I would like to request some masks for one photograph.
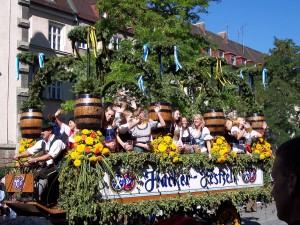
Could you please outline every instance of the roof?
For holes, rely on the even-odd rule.
[[[219,49],[225,51],[223,52],[228,52],[233,54],[236,56],[241,56],[246,59],[251,60],[255,62],[263,62],[263,58],[264,54],[258,51],[241,44],[228,39],[221,36],[213,33],[209,31],[206,31],[206,36],[210,38],[212,42],[217,44],[218,48]]]
[[[97,0],[70,0],[74,5],[77,10],[78,14],[78,17],[82,19],[87,20],[91,22],[95,22],[99,19],[99,15],[96,4],[97,4]]]
[[[196,25],[193,25],[192,29],[192,33],[194,34],[203,35],[207,37],[209,41],[216,44],[219,50],[230,53],[236,56],[240,56],[248,60],[252,60],[254,62],[258,62],[262,63],[264,62],[263,58],[265,54],[246,46],[231,40],[226,37],[227,33],[223,33],[223,35],[219,35],[206,30],[203,27],[201,28]]]
[[[72,14],[73,12],[73,11],[69,4],[67,0],[31,0],[30,3],[35,3],[46,6],[50,8],[51,8],[65,12]]]
[[[96,22],[98,20],[99,16],[99,15],[96,4],[97,4],[97,0],[31,0],[31,2],[38,4],[43,5],[47,7],[65,12],[72,14],[77,14],[78,18],[92,22]]]

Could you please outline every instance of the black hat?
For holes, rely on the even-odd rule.
[[[47,130],[55,128],[54,127],[53,123],[48,120],[43,120],[41,128],[42,131]]]

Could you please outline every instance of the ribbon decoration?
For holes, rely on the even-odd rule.
[[[262,72],[262,81],[264,88],[264,90],[266,90],[266,86],[267,82],[266,84],[267,74],[267,69],[264,68]]]
[[[97,29],[93,26],[91,26],[87,29],[89,29],[88,35],[89,35],[87,38],[88,42],[87,40],[87,47],[90,48],[90,41],[91,41],[93,52],[96,59],[97,57],[97,40],[95,30]]]
[[[182,69],[182,66],[179,61],[178,56],[178,51],[177,46],[174,46],[174,59],[176,67],[176,72],[180,69]]]
[[[148,48],[148,44],[144,44],[143,47],[143,59],[146,63],[147,59],[149,50]]]
[[[254,90],[254,84],[253,75],[249,74],[249,83],[252,90],[253,92]]]
[[[44,53],[40,53],[38,54],[39,64],[40,68],[44,68]]]
[[[159,60],[159,68],[161,72],[164,72],[164,69],[162,61],[162,55],[160,52],[158,56]]]
[[[241,70],[240,69],[239,77],[243,79],[244,79],[243,71]],[[238,85],[238,89],[239,95],[241,93],[241,89],[240,85]]]
[[[16,80],[18,81],[20,78],[19,67],[20,69],[19,64],[19,59],[17,56],[16,59],[15,63],[16,69]]]
[[[143,75],[139,75],[138,78],[137,85],[139,88],[142,93],[143,91],[143,95],[145,93],[145,89]]]
[[[216,75],[215,79],[218,80],[220,81],[218,82],[220,82],[223,87],[227,82],[231,84],[231,82],[226,79],[223,75],[222,64],[221,60],[217,57],[216,60]]]
[[[71,42],[72,50],[72,54],[75,55],[76,53],[76,57],[80,59],[81,60],[82,60],[77,48],[75,44],[76,44],[75,40],[72,40]]]

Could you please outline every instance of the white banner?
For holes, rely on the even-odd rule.
[[[261,169],[254,167],[249,168],[245,171],[241,173],[235,178],[232,169],[227,167],[223,168],[216,167],[212,170],[208,169],[197,171],[192,168],[187,174],[164,173],[154,170],[149,164],[148,168],[144,172],[144,176],[137,180],[134,173],[130,171],[124,171],[124,173],[116,174],[114,178],[110,179],[106,173],[105,178],[105,187],[102,187],[101,194],[103,199],[128,198],[156,195],[162,195],[199,192],[203,192],[228,189],[256,187],[263,186],[263,172]]]

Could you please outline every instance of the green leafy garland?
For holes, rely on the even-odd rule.
[[[229,166],[232,168],[235,175],[251,166],[256,166],[259,164],[264,172],[264,182],[265,188],[256,188],[242,189],[238,191],[231,191],[215,194],[208,192],[196,196],[186,195],[181,197],[153,200],[150,205],[148,201],[122,204],[114,201],[100,201],[98,186],[99,182],[99,167],[92,167],[89,173],[85,173],[85,185],[89,185],[87,193],[78,188],[81,178],[80,170],[70,165],[70,161],[66,160],[62,167],[59,178],[60,182],[60,196],[66,201],[60,206],[67,211],[67,216],[70,223],[74,224],[79,221],[87,223],[98,220],[100,224],[115,222],[120,216],[125,215],[129,216],[138,214],[146,216],[156,214],[159,210],[163,210],[165,217],[169,216],[181,206],[187,211],[193,206],[201,205],[204,210],[215,204],[220,204],[224,201],[230,200],[235,204],[240,204],[246,199],[250,198],[263,197],[267,202],[271,200],[269,171],[274,158],[268,158],[262,161],[257,156],[241,155],[239,157],[228,159],[228,164],[216,164],[208,159],[207,154],[182,154],[182,164],[174,164],[169,161],[161,161],[157,154],[147,153],[120,153],[118,154],[111,154],[107,160],[109,167],[113,169],[116,173],[122,169],[134,171],[137,178],[142,177],[144,166],[148,164],[156,165],[158,170],[165,171],[171,171],[179,174],[188,172],[191,167],[197,170],[208,168],[212,169],[216,166],[223,168]]]

